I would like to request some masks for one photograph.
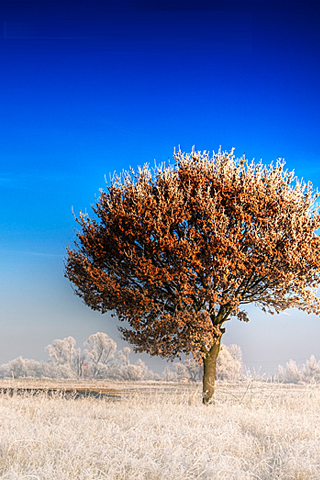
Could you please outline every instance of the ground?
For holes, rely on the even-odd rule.
[[[216,400],[214,405],[201,405],[201,384],[135,383],[100,382],[82,384],[66,382],[42,382],[31,380],[2,380],[0,386],[14,389],[0,395],[0,479],[79,480],[107,479],[112,480],[193,480],[320,480],[320,385],[280,385],[248,380],[238,384],[217,383]],[[46,393],[44,387],[53,390],[59,386],[65,389],[82,388],[109,391],[115,396],[98,398],[63,396],[60,392]],[[22,391],[22,387],[30,389],[38,388],[38,392]]]

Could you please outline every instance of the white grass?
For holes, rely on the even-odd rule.
[[[247,385],[217,385],[216,404],[206,407],[201,404],[200,386],[176,385],[153,388],[141,385],[138,390],[131,383],[131,392],[124,395],[120,401],[89,399],[67,400],[58,395],[49,397],[42,393],[36,396],[24,395],[0,395],[0,478],[9,480],[35,479],[88,480],[99,479],[122,480],[182,480],[197,479],[220,480],[320,480],[320,386],[287,386],[251,382]]]

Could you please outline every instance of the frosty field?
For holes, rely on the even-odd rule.
[[[206,407],[201,404],[201,385],[165,384],[108,384],[112,389],[121,390],[121,400],[87,398],[67,399],[58,394],[49,396],[44,393],[14,395],[0,394],[0,479],[79,480],[107,479],[114,480],[180,480],[197,479],[222,480],[320,480],[320,385],[305,386],[272,384],[249,381],[237,385],[217,384],[216,403]],[[17,386],[22,384],[11,382],[10,386]]]

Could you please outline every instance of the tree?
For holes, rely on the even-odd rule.
[[[41,361],[41,362],[31,359],[26,359],[21,357],[21,356],[1,366],[2,374],[3,376],[8,377],[21,378],[21,377],[44,378],[55,378],[59,379],[64,378],[72,378],[75,376],[73,371],[71,371],[68,365],[50,363]]]
[[[279,381],[285,383],[299,383],[302,379],[303,376],[301,371],[299,369],[295,361],[291,360],[290,361],[286,363],[286,367],[285,368],[279,364],[278,368],[276,378]]]
[[[216,377],[222,380],[233,381],[237,381],[241,379],[243,367],[242,362],[242,353],[240,348],[236,345],[231,345],[227,347],[223,345],[220,350],[220,352],[217,360],[217,364]]]
[[[196,382],[202,378],[202,366],[192,358],[188,357],[182,364],[182,362],[174,363],[173,368],[175,376],[175,381],[188,380],[186,381]],[[167,375],[167,372],[164,373]]]
[[[196,362],[194,358],[185,358],[185,365],[188,373],[188,377],[192,382],[196,382],[200,380],[202,377],[202,366],[201,366]]]
[[[217,359],[216,374],[216,379],[230,381],[239,381],[243,375],[242,352],[240,347],[236,345],[227,346],[223,345],[220,348],[220,352]],[[173,370],[170,375],[166,369],[164,373],[164,378],[177,381],[184,379],[192,382],[196,382],[202,378],[203,374],[203,367],[196,362],[194,358],[188,357],[182,362],[174,363]]]
[[[17,358],[12,360],[6,364],[2,365],[4,376],[17,378],[26,377],[38,377],[37,372],[41,364],[35,360],[29,359],[25,359],[20,356]]]
[[[295,361],[291,360],[287,362],[285,367],[279,365],[277,370],[276,379],[277,381],[285,383],[320,383],[320,362],[317,361],[314,355],[310,355],[312,356],[306,361],[306,363],[299,368]]]
[[[71,336],[62,339],[58,339],[54,340],[52,344],[47,346],[46,349],[48,351],[50,362],[53,366],[59,367],[59,370],[64,370],[63,376],[67,378],[69,377],[80,376],[81,372],[81,367],[83,359],[81,353],[80,349],[75,349],[76,340]]]
[[[103,313],[111,311],[122,321],[128,322],[128,327],[120,328],[123,338],[135,346],[135,351],[170,358],[179,357],[180,353],[191,354],[203,365],[203,402],[208,403],[213,396],[217,361],[222,336],[225,331],[225,322],[235,317],[244,321],[249,320],[243,306],[252,303],[271,314],[295,307],[310,313],[320,313],[316,289],[319,283],[320,252],[319,239],[315,232],[320,225],[320,217],[314,204],[317,197],[311,185],[299,181],[284,168],[284,161],[278,160],[275,165],[265,166],[261,163],[248,162],[245,158],[235,159],[233,152],[203,153],[193,150],[189,155],[179,151],[174,153],[175,166],[157,166],[152,172],[148,166],[114,177],[93,208],[93,218],[81,213],[77,220],[81,228],[73,249],[68,248],[64,275],[73,283],[76,292],[88,306]]]
[[[129,347],[124,347],[123,350],[118,351],[113,362],[104,369],[102,369],[103,378],[110,378],[116,380],[140,381],[147,380],[155,380],[161,378],[146,366],[147,365],[139,358],[135,364],[131,364],[129,357],[131,351]]]
[[[316,356],[312,355],[311,356],[306,362],[303,368],[303,377],[305,382],[312,383],[320,382],[320,362],[317,362],[315,357]]]
[[[116,342],[110,338],[106,333],[98,332],[92,335],[84,342],[85,350],[85,356],[88,361],[92,364],[92,376],[96,379],[99,375],[99,374],[106,364],[107,364],[114,358],[114,354],[117,348]]]

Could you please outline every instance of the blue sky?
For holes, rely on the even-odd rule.
[[[121,346],[114,319],[90,311],[73,293],[70,285],[63,275],[64,248],[74,240],[76,227],[72,214],[90,208],[104,186],[104,177],[115,171],[148,163],[168,161],[177,146],[188,152],[194,144],[198,150],[229,150],[234,146],[236,156],[260,159],[266,164],[280,157],[286,159],[287,167],[319,189],[320,171],[318,139],[320,128],[320,35],[319,31],[320,7],[317,1],[208,1],[153,0],[56,2],[51,0],[37,2],[13,1],[0,3],[0,194],[2,209],[0,244],[0,289],[1,307],[0,364],[20,355],[40,359],[46,358],[44,347],[54,339],[73,335],[80,345],[91,334],[101,330],[109,333]],[[320,318],[297,312],[271,317],[253,309],[251,322],[247,325],[235,321],[229,324],[224,342],[241,345],[246,364],[269,371],[290,358],[303,360],[313,354],[320,360]],[[151,359],[150,366],[160,370],[163,364],[157,359]]]

